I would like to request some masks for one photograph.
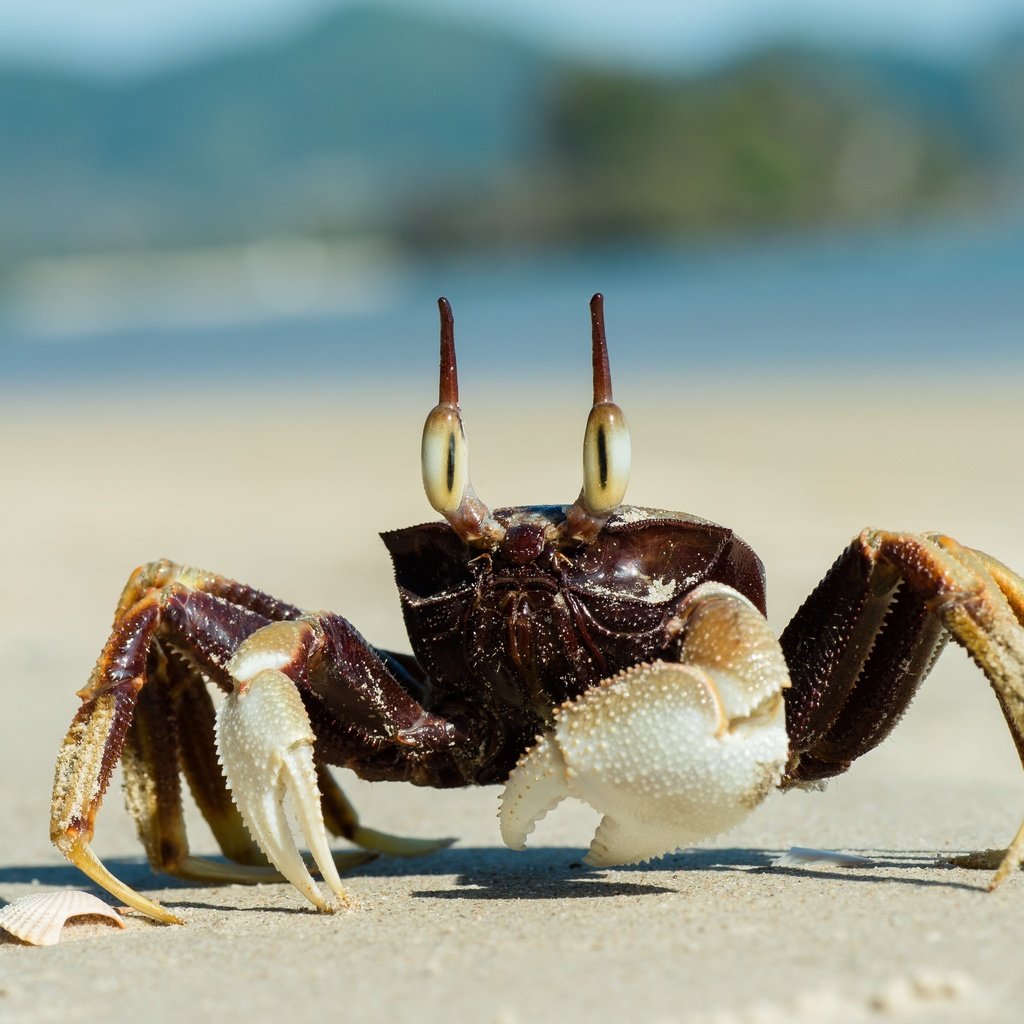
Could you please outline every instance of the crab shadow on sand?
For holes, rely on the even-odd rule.
[[[837,869],[777,867],[772,862],[784,851],[749,848],[730,848],[690,851],[661,858],[655,862],[616,869],[601,869],[582,864],[582,849],[551,847],[517,853],[499,848],[457,848],[447,851],[431,871],[420,871],[414,862],[403,862],[400,873],[456,875],[455,888],[414,891],[415,897],[443,899],[555,899],[677,893],[688,886],[684,878],[710,872],[734,872],[797,879],[938,887],[972,891],[985,891],[986,878],[973,885],[958,879],[899,875],[903,871],[941,870],[934,855],[907,851],[872,852],[870,866]],[[377,861],[361,869],[364,874],[395,875],[391,862]],[[635,880],[637,873],[645,877],[644,881]]]
[[[912,851],[870,852],[871,863],[862,867],[837,869],[778,867],[772,864],[782,851],[751,848],[730,848],[693,850],[622,869],[598,869],[582,864],[583,849],[564,847],[540,847],[517,853],[500,847],[456,847],[413,859],[380,858],[351,872],[348,877],[429,879],[454,878],[453,888],[411,888],[410,895],[418,899],[535,900],[665,895],[688,887],[687,876],[725,872],[770,875],[789,880],[897,885],[985,892],[987,873],[975,883],[965,882],[960,872],[941,879],[934,854]],[[160,898],[172,907],[232,909],[214,900],[207,902],[194,898],[204,888],[196,883],[152,872],[142,858],[110,858],[105,862],[115,874],[138,891],[163,893]],[[108,895],[69,864],[53,864],[0,866],[0,886],[33,885],[82,889],[108,899]],[[295,914],[307,908],[269,905],[266,910]],[[190,894],[184,901],[175,900],[175,890]]]

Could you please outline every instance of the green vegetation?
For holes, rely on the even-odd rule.
[[[966,75],[930,73],[932,88],[915,95],[925,74],[911,65],[903,83],[891,82],[892,66],[793,51],[762,55],[703,78],[642,77],[600,69],[566,69],[544,108],[542,141],[534,162],[504,186],[443,202],[435,197],[408,219],[420,244],[472,241],[477,237],[614,239],[620,237],[669,238],[891,220],[918,214],[981,207],[1004,200],[1003,171],[992,155],[988,118]],[[956,116],[942,106],[947,91],[963,103]]]
[[[274,235],[383,236],[420,248],[559,240],[675,237],[890,220],[918,214],[996,206],[1015,185],[1022,146],[1020,46],[995,54],[984,67],[947,68],[909,59],[791,49],[757,55],[701,77],[649,76],[571,64],[499,36],[376,8],[346,12],[277,45],[208,60],[141,80],[98,82],[36,72],[0,71],[0,268],[32,253],[244,241]]]
[[[605,234],[635,229],[652,234],[818,223],[829,220],[884,216],[959,198],[972,173],[971,154],[956,138],[930,130],[909,116],[897,114],[802,67],[799,61],[780,58],[761,61],[708,80],[670,82],[576,74],[569,79],[551,116],[551,148],[559,173],[571,186],[572,221],[580,230]]]

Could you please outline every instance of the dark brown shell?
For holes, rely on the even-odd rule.
[[[498,509],[494,516],[506,529],[506,543],[489,553],[464,543],[446,523],[430,523],[382,534],[392,558],[413,653],[431,678],[430,708],[444,715],[488,723],[483,732],[504,748],[503,736],[518,752],[556,705],[629,666],[669,653],[674,639],[664,629],[683,596],[709,580],[731,585],[764,611],[764,574],[762,564],[751,548],[727,528],[684,514],[625,506],[614,515],[591,544],[538,540],[538,535],[564,521],[564,507]]]

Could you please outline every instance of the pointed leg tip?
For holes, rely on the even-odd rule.
[[[987,889],[989,892],[993,892],[1002,885],[1005,880],[1012,874],[1018,870],[1020,863],[1018,858],[1011,858],[1008,856],[999,866],[989,883]]]
[[[143,899],[148,906],[138,905],[130,905],[115,908],[123,918],[145,918],[159,925],[183,926],[187,924],[186,920],[169,911],[161,904]]]
[[[374,853],[406,858],[428,855],[450,846],[457,841],[457,837],[431,838],[418,838],[398,836],[359,826],[350,837],[352,842]]]
[[[93,851],[87,840],[80,837],[61,848],[68,861],[113,896],[121,901],[130,909],[162,924],[173,924],[182,925],[186,922],[161,905],[137,892],[112,874]]]

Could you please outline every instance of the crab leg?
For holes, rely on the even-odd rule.
[[[780,639],[793,675],[794,688],[787,696],[787,722],[793,752],[784,785],[840,774],[856,758],[882,741],[898,720],[949,636],[965,647],[985,673],[999,698],[1019,751],[1024,723],[1024,633],[1003,591],[1012,589],[1012,574],[993,560],[974,552],[941,535],[922,536],[865,530],[848,548],[787,626]],[[989,565],[1003,571],[1002,587],[989,571]]]
[[[127,734],[122,754],[126,801],[151,865],[166,871],[187,871],[191,865],[182,810],[178,745],[180,728],[168,679],[169,666],[167,655],[155,641],[150,652],[147,685],[139,689],[132,725]]]
[[[1024,862],[1024,825],[1023,823],[1006,850],[990,850],[951,859],[952,863],[965,867],[996,871],[989,885],[990,890],[995,888],[1017,867]],[[1018,622],[1024,627],[1024,579],[996,559],[979,550],[971,549],[971,554],[981,562],[1006,599]],[[1024,730],[1015,728],[1009,716],[1008,706],[1001,701],[1002,708],[1011,730],[1022,763],[1024,763]]]
[[[186,877],[216,882],[261,882],[279,877],[253,842],[228,794],[213,744],[213,711],[204,677],[230,690],[232,681],[224,666],[243,641],[272,622],[299,618],[301,610],[222,576],[164,561],[145,565],[131,576],[119,603],[113,629],[86,687],[80,692],[83,702],[62,744],[55,772],[50,838],[72,863],[119,899],[161,922],[180,923],[176,916],[124,884],[108,871],[91,849],[95,820],[114,767],[124,755],[126,798],[153,868]],[[189,855],[180,800],[179,769],[184,772],[198,804],[224,853],[238,864],[226,865]],[[336,854],[335,866],[345,869],[368,859],[365,853]]]
[[[585,860],[598,866],[631,863],[656,857],[731,827],[747,815],[779,781],[787,754],[782,691],[790,684],[782,652],[762,615],[741,594],[722,584],[708,583],[696,588],[680,607],[672,627],[683,638],[679,662],[659,661],[635,667],[601,683],[556,710],[555,723],[523,757],[505,785],[500,812],[502,836],[507,845],[521,850],[536,821],[567,795],[583,800],[604,814]]]
[[[355,809],[331,774],[327,766],[317,761],[317,780],[321,796],[321,804],[326,827],[334,835],[342,837],[366,850],[374,851],[392,856],[411,857],[428,854],[447,847],[455,841],[452,837],[436,839],[432,838],[417,838],[397,836],[366,827],[361,824]]]
[[[994,558],[981,551],[970,549],[971,556],[979,560],[981,564],[1001,591],[1019,624],[1024,628],[1024,580],[1016,573]],[[1020,758],[1024,765],[1024,729],[1015,728],[1009,717],[1006,717]],[[1024,825],[1014,842],[1023,841]],[[1001,701],[1004,717],[1009,715],[1007,706]]]
[[[867,529],[852,543],[794,617],[780,639],[793,675],[794,688],[787,697],[787,719],[792,747],[783,787],[840,774],[859,756],[882,741],[901,716],[949,635],[965,648],[989,679],[1024,763],[1024,631],[1021,627],[1024,593],[1020,579],[989,556],[968,549],[942,534],[922,536]],[[992,888],[1024,859],[1024,827],[1004,854]],[[973,857],[972,867],[984,862]]]
[[[150,656],[147,684],[139,693],[135,714],[122,755],[126,800],[152,867],[183,878],[223,884],[252,884],[286,880],[268,862],[248,832],[226,788],[214,743],[214,709],[203,679],[182,669],[175,659],[167,657],[158,643],[154,643]],[[233,863],[226,864],[190,855],[180,794],[180,775],[183,769],[190,788],[222,851]],[[374,858],[373,853],[336,854],[335,865],[346,870]]]
[[[929,609],[924,595],[909,587],[899,587],[899,575],[889,567],[879,567],[865,574],[859,550],[855,556],[844,555],[786,628],[780,641],[790,663],[794,687],[787,695],[787,724],[792,752],[782,787],[815,783],[845,771],[855,759],[880,744],[892,731],[950,637],[947,629]]]
[[[90,843],[94,829],[95,818],[113,770],[120,757],[145,672],[146,649],[156,625],[157,615],[152,601],[143,601],[120,619],[99,660],[83,704],[73,720],[61,748],[56,766],[51,816],[51,838],[68,860],[110,893],[136,909],[164,923],[181,923],[180,918],[138,893],[113,876],[91,850]],[[94,688],[99,691],[89,697],[88,691]]]
[[[231,882],[238,882],[240,873],[251,879],[265,881],[267,875],[276,876],[245,827],[226,786],[214,743],[215,713],[209,690],[197,673],[186,671],[173,656],[165,660],[172,700],[170,709],[177,733],[176,755],[193,796],[224,855],[235,864],[227,865],[191,858],[171,869],[176,873],[199,880],[223,879],[229,873]],[[151,674],[150,683],[143,691],[144,695],[157,680]],[[161,734],[168,732],[164,724]]]
[[[178,917],[121,883],[105,868],[90,848],[95,819],[114,766],[126,754],[126,797],[153,868],[204,879],[266,881],[267,868],[227,872],[224,867],[189,856],[181,810],[176,747],[178,730],[168,674],[171,665],[157,638],[162,635],[188,649],[211,678],[218,679],[232,645],[268,622],[267,615],[299,614],[297,609],[219,576],[167,562],[146,564],[131,576],[119,603],[114,628],[86,687],[80,692],[83,702],[62,745],[55,774],[50,837],[72,863],[123,901],[162,922],[178,922]],[[177,679],[175,688],[186,694],[190,688],[206,686],[197,672],[188,680]],[[252,604],[258,611],[230,603],[232,598]],[[144,685],[152,673],[154,687]]]

